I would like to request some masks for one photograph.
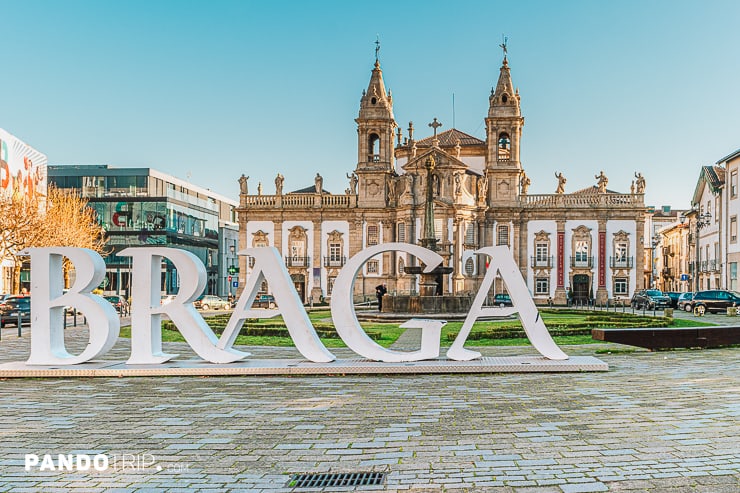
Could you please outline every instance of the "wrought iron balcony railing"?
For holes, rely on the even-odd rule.
[[[612,256],[610,259],[610,268],[634,268],[634,257]]]
[[[310,257],[300,256],[286,256],[285,258],[286,266],[291,267],[310,267]]]
[[[532,256],[530,263],[532,267],[537,268],[553,268],[553,256]]]
[[[346,256],[324,256],[324,267],[343,267],[346,262]]]
[[[570,256],[570,266],[574,268],[593,268],[593,256]]]

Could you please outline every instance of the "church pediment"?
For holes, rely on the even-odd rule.
[[[413,172],[426,169],[426,160],[433,155],[436,163],[435,172],[447,171],[456,172],[465,172],[469,170],[469,166],[455,157],[443,150],[437,148],[427,150],[408,161],[402,168],[406,172]]]

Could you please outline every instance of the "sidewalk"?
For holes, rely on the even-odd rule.
[[[612,352],[595,355],[610,364],[608,373],[289,377],[185,377],[4,380],[0,388],[3,411],[0,415],[0,491],[65,491],[80,488],[84,491],[285,491],[293,473],[379,471],[387,474],[384,485],[355,491],[500,491],[504,492],[675,491],[737,492],[740,488],[740,353],[735,349],[651,353],[613,345],[563,347],[570,355],[593,355],[598,348]],[[24,470],[24,454],[74,454],[107,454],[115,466],[102,472]],[[22,360],[28,355],[28,330],[18,339],[12,327],[4,329],[0,350],[0,362]],[[256,358],[298,357],[294,348],[249,348]],[[79,351],[86,345],[86,329],[72,328],[65,332],[69,351]],[[531,347],[481,348],[486,356],[534,354]],[[124,359],[128,356],[128,341],[120,339],[109,358]],[[164,343],[165,350],[189,357],[192,353],[184,343]],[[349,359],[353,353],[339,348],[335,353]],[[296,491],[349,491],[345,489],[328,488]]]

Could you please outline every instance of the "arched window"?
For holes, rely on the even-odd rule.
[[[405,273],[405,263],[403,258],[399,258],[398,261],[398,274],[402,274],[401,275]]]
[[[466,260],[465,265],[465,274],[470,277],[474,275],[475,268],[475,264],[473,259],[474,258],[470,257]]]
[[[499,135],[498,144],[498,160],[506,160],[510,159],[511,151],[511,142],[510,138],[508,134],[503,132]]]
[[[370,133],[368,143],[369,155],[368,162],[380,162],[380,137],[375,133]]]

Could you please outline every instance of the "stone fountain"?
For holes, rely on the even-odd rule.
[[[384,299],[382,312],[387,313],[465,313],[469,310],[472,300],[470,296],[456,296],[443,293],[444,277],[452,272],[453,268],[440,265],[434,268],[431,272],[425,273],[423,266],[407,266],[404,271],[409,274],[420,275],[419,295],[387,295]],[[438,250],[434,227],[433,175],[436,165],[433,154],[425,161],[425,167],[427,171],[426,180],[426,191],[423,227],[423,236],[420,240],[420,246],[436,252]]]

